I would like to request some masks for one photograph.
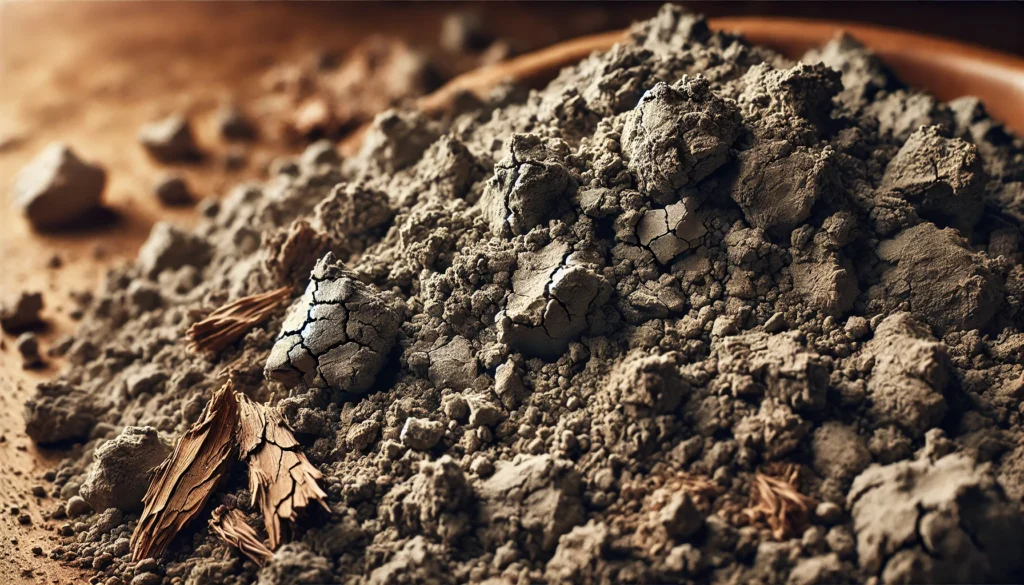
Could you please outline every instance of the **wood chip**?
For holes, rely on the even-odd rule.
[[[219,308],[210,314],[207,318],[192,325],[186,334],[189,340],[189,350],[216,353],[241,337],[253,327],[269,317],[277,307],[281,303],[291,295],[292,287],[282,287],[265,293],[240,298]]]
[[[763,521],[771,528],[773,537],[780,540],[798,533],[806,523],[809,511],[816,504],[813,499],[800,493],[796,487],[798,480],[798,467],[788,464],[780,468],[777,474],[768,475],[761,473],[755,474],[751,497],[752,504],[743,513],[753,522]]]
[[[249,526],[243,513],[237,509],[220,506],[214,511],[210,520],[210,525],[213,531],[229,544],[239,549],[239,551],[260,566],[264,566],[268,560],[274,555],[259,538],[255,530]]]
[[[323,500],[327,495],[316,483],[323,476],[308,460],[301,451],[291,431],[276,409],[252,401],[240,393],[237,399],[240,406],[240,420],[238,433],[239,455],[247,464],[249,471],[249,488],[252,495],[252,505],[258,504],[263,513],[271,550],[275,550],[281,541],[281,520],[296,521],[298,510],[305,508],[314,501],[329,510]]]
[[[235,444],[234,431],[238,421],[238,403],[231,385],[227,384],[215,392],[199,420],[182,437],[169,457],[157,469],[143,500],[144,509],[130,542],[133,560],[159,556],[177,533],[201,511],[208,499],[225,475]]]

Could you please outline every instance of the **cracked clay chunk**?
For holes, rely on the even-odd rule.
[[[504,312],[498,315],[499,328],[503,341],[530,355],[545,356],[558,356],[590,326],[589,316],[593,309],[603,304],[611,294],[610,286],[603,277],[585,266],[572,263],[568,243],[556,240],[536,252],[523,254],[512,279],[513,288]]]
[[[65,143],[53,143],[42,150],[39,155],[21,170],[15,182],[12,194],[12,204],[36,228],[53,228],[77,219],[84,213],[100,205],[106,181],[106,172],[103,168],[83,162]]]
[[[304,294],[289,310],[265,367],[265,376],[293,388],[298,386],[323,388],[328,387],[347,392],[363,392],[369,389],[386,360],[402,322],[402,310],[389,294],[382,293],[359,281],[332,253],[328,253],[315,266],[310,276],[310,282]]]
[[[966,242],[953,229],[940,229],[930,223],[924,223],[901,231],[893,239],[881,241],[877,250],[880,259],[892,265],[882,273],[882,284],[893,301],[907,301],[914,314],[921,317],[941,335],[954,330],[983,329],[993,318],[1001,305],[1002,293],[998,280],[991,273],[984,258],[965,249]]]
[[[719,97],[711,91],[709,82],[701,77],[684,79],[672,86],[660,82],[645,93],[637,107],[628,115],[622,136],[622,149],[628,160],[628,168],[636,177],[640,190],[648,194],[669,193],[702,180],[727,162],[729,149],[737,137],[740,126],[740,116],[736,105]]]
[[[667,264],[684,252],[699,247],[703,242],[708,230],[705,225],[703,214],[696,211],[697,203],[693,198],[687,197],[681,201],[667,206],[663,209],[654,209],[645,212],[636,227],[636,234],[641,245],[650,249],[660,264]]]
[[[1019,544],[1024,537],[1024,522],[1018,511],[1007,500],[986,465],[979,465],[968,455],[956,452],[934,462],[923,457],[915,461],[904,461],[885,466],[873,465],[856,478],[848,496],[856,535],[859,560],[870,574],[880,574],[882,583],[914,583],[937,582],[959,583],[1014,582],[1019,580],[1024,556],[1020,555]]]
[[[912,134],[887,167],[880,188],[897,192],[914,204],[921,216],[942,225],[949,225],[968,235],[982,213],[985,173],[976,146],[957,138],[944,138],[938,126],[923,126]]]
[[[949,361],[945,345],[935,340],[926,327],[915,321],[909,313],[898,313],[886,317],[877,327],[874,338],[865,345],[865,351],[874,364],[867,386],[872,402],[870,413],[878,424],[897,424],[913,436],[920,437],[929,429],[939,424],[946,412],[947,407],[944,392],[948,377]]]
[[[17,333],[34,327],[43,323],[39,314],[43,307],[43,298],[40,292],[21,292],[13,302],[0,306],[0,329],[7,333]]]
[[[555,212],[565,209],[568,199],[567,191],[572,181],[566,168],[559,160],[569,152],[566,146],[561,140],[545,140],[533,135],[514,134],[510,141],[508,154],[495,167],[493,177],[488,181],[481,201],[484,216],[488,221],[493,233],[501,235],[508,229],[515,234],[523,234],[553,216]]]

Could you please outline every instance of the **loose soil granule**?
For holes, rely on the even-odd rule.
[[[1024,577],[1024,409],[1024,276],[1019,235],[1024,213],[1024,142],[1007,134],[973,97],[944,103],[905,87],[852,38],[840,37],[796,63],[733,35],[710,32],[704,19],[667,5],[627,41],[561,72],[543,91],[502,89],[438,122],[412,110],[378,115],[358,155],[344,159],[322,143],[262,185],[243,185],[205,211],[194,233],[158,223],[135,263],[111,272],[66,351],[71,366],[27,403],[27,431],[38,443],[81,443],[55,473],[52,491],[68,502],[52,557],[95,571],[98,582],[114,584],[703,583],[1020,582]],[[155,559],[132,560],[129,540],[139,521],[140,487],[156,472],[149,468],[198,422],[227,376],[243,404],[266,405],[265,423],[239,458],[217,459],[221,485],[196,488],[208,501]],[[324,503],[265,517],[267,490],[245,472],[271,444],[325,492]],[[188,351],[185,332],[227,304],[220,317],[284,287],[287,298],[222,336],[214,351]],[[268,428],[299,441],[273,444]]]

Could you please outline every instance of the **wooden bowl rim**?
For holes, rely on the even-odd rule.
[[[995,50],[937,36],[889,27],[848,21],[770,16],[714,17],[707,20],[709,27],[714,30],[742,35],[751,43],[778,50],[781,45],[797,43],[803,51],[823,45],[836,35],[844,31],[856,39],[890,67],[897,61],[909,67],[919,63],[967,72],[971,77],[983,78],[994,87],[1011,92],[1010,100],[1016,99],[1024,108],[1024,58]],[[435,91],[417,100],[417,107],[428,114],[443,110],[458,92],[469,91],[482,96],[499,83],[508,80],[521,82],[533,78],[552,78],[563,67],[575,64],[596,51],[608,50],[616,44],[628,39],[630,29],[621,29],[573,38],[499,63],[478,68],[457,76]],[[366,123],[342,141],[341,148],[347,154],[355,153],[370,123]],[[997,109],[1008,126],[1024,134],[1024,120],[1009,119],[1005,106]],[[930,87],[922,87],[929,92],[938,93]],[[938,96],[948,100],[958,96]]]

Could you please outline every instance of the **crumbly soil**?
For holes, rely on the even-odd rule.
[[[54,376],[65,360],[46,356],[46,350],[79,326],[69,315],[78,307],[71,296],[96,289],[107,269],[135,256],[157,219],[188,226],[197,221],[194,206],[160,206],[151,189],[168,171],[184,177],[197,197],[220,197],[236,182],[265,176],[267,162],[277,155],[300,152],[303,142],[259,141],[248,143],[248,164],[240,170],[225,171],[226,147],[218,140],[215,119],[221,103],[232,98],[247,106],[264,93],[264,74],[280,65],[308,64],[318,53],[341,54],[373,32],[428,45],[437,43],[442,20],[451,7],[405,6],[416,15],[409,20],[396,20],[367,5],[342,7],[325,4],[286,7],[272,4],[167,3],[158,5],[98,3],[50,5],[4,3],[0,8],[0,74],[5,90],[0,92],[0,190],[7,198],[19,171],[52,140],[67,141],[84,159],[101,164],[109,173],[104,202],[113,213],[90,218],[83,225],[35,233],[8,204],[0,205],[0,251],[4,258],[0,286],[5,302],[23,291],[42,291],[46,326],[38,331],[46,367],[24,371],[12,336],[4,339],[0,357],[0,466],[4,511],[0,518],[0,568],[6,582],[87,582],[90,574],[48,558],[56,542],[56,524],[44,518],[64,503],[56,498],[31,496],[33,486],[54,487],[42,479],[67,452],[65,448],[39,447],[26,437],[22,405],[36,384]],[[140,125],[172,112],[191,113],[199,144],[209,146],[215,155],[203,164],[169,168],[154,163],[135,142]],[[599,27],[623,26],[629,19],[613,14],[610,20],[593,12],[582,22],[551,18],[545,11],[499,10],[500,33],[523,52]],[[21,513],[28,513],[33,523],[24,526],[17,521]],[[59,258],[59,268],[49,268],[54,257]],[[10,506],[17,506],[20,514],[8,514]]]
[[[1024,574],[1022,374],[1024,268],[1018,239],[1024,214],[1024,142],[1011,136],[970,97],[946,103],[907,88],[851,39],[841,38],[795,62],[733,36],[709,31],[703,19],[666,5],[653,20],[635,25],[630,41],[566,69],[543,91],[502,87],[482,101],[466,99],[440,121],[400,108],[378,115],[358,154],[343,160],[318,143],[263,182],[238,185],[221,201],[204,203],[194,231],[158,222],[135,259],[109,272],[75,335],[58,345],[70,366],[34,391],[24,407],[28,435],[38,444],[76,444],[45,486],[68,503],[49,554],[109,585],[157,583],[673,583],[1018,582]],[[321,475],[328,509],[299,514],[281,546],[262,569],[219,538],[203,513],[158,559],[130,560],[128,538],[138,520],[137,478],[150,472],[148,461],[195,423],[226,377],[250,399],[277,407]],[[213,354],[186,350],[185,330],[221,304],[283,286],[295,287],[287,305],[239,341]],[[241,509],[259,527],[243,471],[235,465],[208,505]]]

